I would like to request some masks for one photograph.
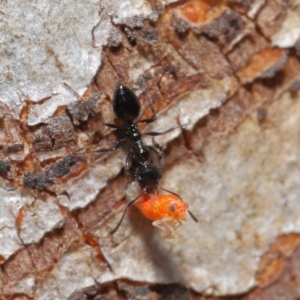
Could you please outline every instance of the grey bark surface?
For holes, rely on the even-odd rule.
[[[289,279],[290,274],[299,270],[291,263],[297,260],[300,228],[300,173],[299,169],[300,99],[300,4],[296,1],[178,1],[65,1],[43,1],[2,3],[0,82],[0,264],[0,299],[96,299],[101,295],[106,299],[167,299],[165,295],[172,295],[178,299],[199,299],[205,294],[224,296],[247,293],[236,299],[261,299],[274,296],[289,285],[292,299],[297,299],[297,280]],[[132,182],[122,170],[125,165],[126,149],[110,153],[95,153],[97,149],[111,147],[117,137],[91,114],[88,108],[92,107],[105,122],[115,122],[110,99],[118,82],[128,85],[140,97],[143,118],[152,116],[148,104],[150,100],[159,112],[157,121],[140,130],[161,132],[183,123],[183,127],[156,138],[155,143],[164,149],[161,185],[181,196],[200,221],[195,224],[190,218],[177,232],[176,239],[167,241],[135,207],[131,209],[116,235],[108,234],[123,213],[126,189]],[[84,100],[77,97],[63,83],[70,85]],[[153,144],[152,138],[144,138],[147,144]],[[278,282],[274,289],[267,289],[274,282]]]

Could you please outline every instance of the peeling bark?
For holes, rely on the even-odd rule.
[[[236,0],[220,1],[96,1],[84,4],[66,0],[60,3],[24,4],[14,11],[8,3],[3,4],[4,28],[1,34],[6,46],[0,46],[4,59],[0,66],[0,195],[0,299],[203,299],[275,299],[284,294],[286,299],[298,299],[300,222],[299,120],[300,108],[299,84],[300,80],[299,42],[300,38],[300,5],[295,1]],[[165,156],[160,163],[163,171],[162,186],[180,195],[201,222],[196,224],[189,219],[172,243],[161,238],[157,229],[134,208],[130,209],[119,231],[113,237],[109,233],[118,221],[124,209],[126,189],[132,181],[124,172],[126,150],[100,153],[96,150],[114,147],[117,136],[100,121],[117,124],[111,106],[111,97],[118,81],[128,86],[140,97],[143,118],[152,117],[149,100],[159,113],[157,121],[147,126],[141,125],[141,130],[161,132],[182,123],[182,127],[154,140],[145,137],[146,143],[158,145],[164,149]],[[23,9],[26,17],[18,19],[19,9]],[[64,82],[74,88],[74,93],[65,87]]]

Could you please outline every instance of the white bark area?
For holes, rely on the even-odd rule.
[[[121,278],[150,283],[181,283],[199,292],[206,290],[219,295],[243,293],[255,286],[255,276],[260,258],[270,245],[279,235],[292,232],[300,234],[300,173],[299,169],[300,129],[300,98],[299,93],[293,98],[288,90],[290,81],[282,89],[267,108],[267,125],[261,125],[257,120],[257,114],[254,110],[234,132],[229,130],[208,140],[205,149],[205,162],[200,162],[194,153],[182,157],[163,174],[162,186],[181,195],[201,222],[195,223],[189,219],[175,241],[169,242],[161,238],[158,231],[150,226],[148,221],[133,210],[113,237],[108,233],[120,218],[123,208],[114,216],[110,216],[89,231],[98,240],[104,256],[110,266],[95,259],[92,247],[83,242],[79,225],[75,225],[74,242],[65,252],[64,256],[39,278],[34,274],[35,267],[26,262],[30,271],[14,282],[2,282],[0,294],[24,294],[37,300],[48,299],[67,299],[75,290]],[[103,47],[107,45],[114,24],[131,24],[133,18],[142,25],[145,19],[153,21],[159,18],[159,13],[151,9],[150,3],[141,0],[121,1],[110,0],[88,1],[71,1],[67,0],[56,2],[44,0],[35,2],[10,1],[1,4],[2,18],[0,36],[0,100],[10,108],[12,114],[17,120],[26,100],[37,102],[29,113],[27,125],[35,125],[47,122],[59,106],[75,101],[74,96],[62,85],[65,81],[81,95],[100,67]],[[68,216],[61,208],[71,211],[88,206],[111,179],[115,178],[125,164],[124,152],[120,151],[110,155],[104,160],[95,161],[77,177],[56,187],[57,194],[67,191],[69,198],[62,194],[56,197],[48,195],[39,198],[39,194],[23,189],[20,180],[16,186],[1,178],[0,185],[0,254],[4,263],[26,245],[38,243],[53,229],[63,227]],[[157,121],[146,129],[150,131],[162,131],[177,125],[177,116],[190,132],[200,119],[206,116],[210,110],[219,107],[240,88],[238,78],[234,75],[228,75],[220,79],[214,79],[209,87],[183,95],[172,105],[160,113]],[[299,6],[295,1],[295,10],[289,9],[283,25],[271,37],[272,45],[282,48],[293,47],[300,38]],[[134,81],[147,70],[154,68],[157,61],[138,56],[129,73]],[[157,138],[156,142],[164,146],[182,134],[177,130],[165,136]],[[249,15],[252,19],[262,5],[261,1],[255,1]],[[177,1],[161,1],[162,8]],[[30,152],[30,145],[25,144],[24,154]]]

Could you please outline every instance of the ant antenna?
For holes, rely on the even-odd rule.
[[[180,116],[178,114],[176,119],[177,123],[183,133],[183,130],[185,130],[185,127],[190,124],[190,123],[191,122],[189,118],[185,123],[182,124],[180,120]]]
[[[153,103],[149,98],[150,97],[146,94],[148,93],[145,93],[147,100],[153,116],[152,118],[155,120],[157,120],[157,113],[154,108]]]
[[[73,93],[76,97],[80,99],[82,103],[93,115],[95,117],[99,120],[100,120],[100,117],[99,116],[91,106],[87,103],[86,102],[74,89],[70,87],[67,83],[63,82],[64,86]]]
[[[184,202],[180,196],[176,193],[166,189],[160,186],[159,186],[161,189],[176,196],[183,202]],[[195,215],[190,212],[192,211],[187,210],[189,211],[187,211],[193,220],[193,221],[197,223],[199,222],[198,219],[194,216]]]
[[[199,222],[197,218],[196,218],[194,214],[191,214],[193,213],[189,210],[187,211],[193,220],[194,222],[198,223]]]
[[[124,218],[129,207],[141,197],[141,195],[140,195],[133,200],[128,203],[123,213],[121,218],[118,223],[114,229],[110,231],[110,234],[113,235],[119,228]]]
[[[63,85],[68,89],[78,98],[82,101],[84,102],[85,101],[74,89],[70,87],[67,83],[63,82]]]

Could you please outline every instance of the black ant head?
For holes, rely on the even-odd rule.
[[[151,194],[155,193],[158,188],[159,182],[161,178],[161,174],[160,170],[157,166],[153,165],[146,165],[148,166],[143,166],[139,167],[136,173],[136,177],[135,180],[137,180],[141,189],[146,193]]]
[[[139,116],[140,112],[140,103],[138,99],[134,93],[127,87],[121,84],[118,84],[113,95],[113,109],[116,116],[122,121],[132,122]]]

